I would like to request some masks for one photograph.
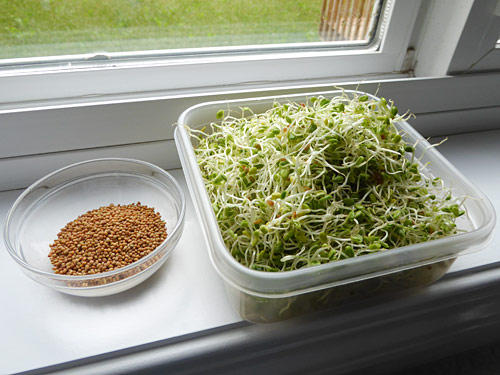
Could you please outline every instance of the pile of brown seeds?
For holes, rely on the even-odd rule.
[[[134,204],[124,205],[116,205],[112,204],[89,211],[70,222],[58,233],[58,237],[50,247],[49,256],[55,273],[69,275],[87,275],[105,272],[123,267],[140,259],[155,250],[167,238],[166,224],[155,210],[139,202]]]

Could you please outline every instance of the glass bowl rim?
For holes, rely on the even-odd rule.
[[[139,160],[128,158],[99,158],[91,159],[71,164],[56,170],[39,179],[25,189],[21,195],[16,200],[8,212],[6,216],[3,233],[5,246],[11,257],[24,269],[36,274],[56,280],[67,281],[85,281],[111,277],[136,268],[153,258],[171,242],[171,238],[175,239],[178,231],[182,228],[186,209],[186,201],[185,196],[177,180],[165,170],[151,163]],[[179,216],[173,230],[169,233],[167,237],[154,251],[135,262],[123,267],[113,270],[94,274],[84,275],[62,275],[44,271],[34,267],[20,258],[11,242],[9,233],[10,221],[20,203],[25,197],[42,183],[54,176],[69,169],[77,168],[83,165],[95,163],[108,162],[122,162],[143,165],[163,175],[172,185],[181,199]],[[120,279],[105,284],[110,285],[120,281]],[[69,181],[64,181],[57,186],[66,184]],[[151,264],[146,269],[153,265]]]

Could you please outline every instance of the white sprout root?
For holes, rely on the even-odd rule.
[[[331,99],[320,97],[310,98],[310,103],[275,103],[273,108],[264,113],[245,116],[245,109],[240,117],[233,117],[231,113],[217,112],[222,123],[212,123],[207,130],[188,130],[198,143],[195,152],[213,208],[227,248],[237,261],[250,268],[263,271],[287,271],[382,251],[448,236],[457,232],[455,219],[464,214],[462,206],[443,185],[440,178],[429,178],[422,171],[423,167],[414,157],[414,145],[406,144],[402,133],[395,127],[395,122],[408,118],[397,114],[397,108],[384,99],[377,101],[365,95],[350,97],[345,93]]]

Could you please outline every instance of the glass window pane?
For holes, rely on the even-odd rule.
[[[206,47],[268,45],[295,43],[328,43],[336,41],[356,41],[358,45],[368,44],[374,33],[381,1],[377,0],[70,0],[0,0],[0,59],[95,53],[165,50]]]

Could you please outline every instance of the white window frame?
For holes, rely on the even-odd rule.
[[[496,45],[500,35],[500,0],[429,0],[422,3],[421,13],[426,13],[420,23],[421,33],[413,45],[416,51],[413,66],[415,74],[420,77],[440,77],[448,75],[454,75],[500,71],[500,45]]]
[[[371,47],[360,49],[305,48],[269,50],[265,49],[252,53],[240,53],[234,48],[227,53],[206,54],[195,56],[179,54],[162,59],[131,59],[102,61],[103,56],[89,56],[89,63],[83,65],[59,64],[55,68],[43,66],[25,69],[0,69],[0,104],[4,108],[30,102],[74,98],[91,98],[140,92],[144,93],[168,90],[217,90],[221,87],[251,85],[283,86],[285,82],[301,80],[328,79],[335,81],[338,77],[370,75],[396,72],[400,70],[421,0],[387,0],[387,11],[383,14],[385,27],[383,40]],[[120,54],[109,55],[120,58]]]
[[[466,26],[472,9],[487,0],[431,0],[420,3],[409,0],[393,0],[386,38],[377,49],[311,52],[305,51],[287,54],[234,55],[222,57],[211,57],[147,64],[127,63],[110,66],[98,64],[90,68],[51,71],[3,72],[0,79],[0,190],[25,187],[44,174],[73,162],[97,157],[122,156],[146,160],[168,169],[180,166],[173,141],[173,125],[183,110],[194,104],[207,101],[331,90],[335,85],[362,90],[395,100],[400,110],[415,113],[418,117],[410,123],[426,136],[432,136],[499,128],[500,106],[500,73],[461,74],[449,75],[450,66],[460,57],[454,57],[461,40],[468,35]],[[416,53],[406,53],[407,47],[413,48]],[[409,72],[401,72],[403,65]]]
[[[500,1],[496,0],[484,0],[480,2],[474,2],[461,35],[448,70],[448,74],[456,74],[476,72],[495,71],[500,71],[500,43],[498,43],[500,38]]]

